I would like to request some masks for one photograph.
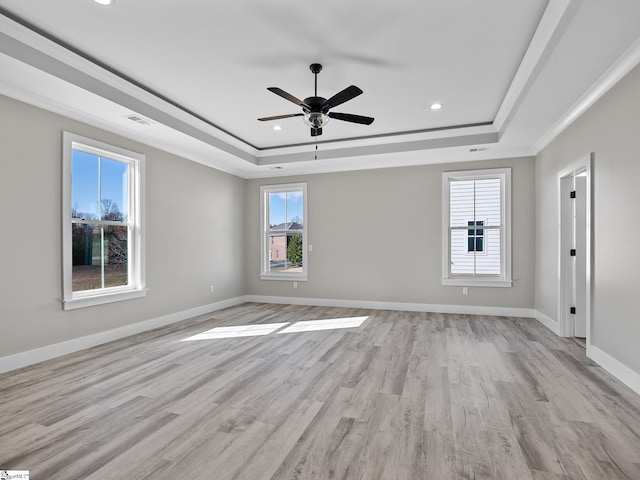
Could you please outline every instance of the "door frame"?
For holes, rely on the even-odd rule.
[[[572,337],[574,333],[574,324],[569,311],[571,300],[567,287],[569,280],[568,276],[570,273],[566,267],[567,263],[563,254],[563,231],[563,201],[561,193],[563,179],[584,172],[586,173],[586,233],[586,250],[585,254],[586,266],[586,290],[585,294],[586,308],[586,346],[588,350],[591,343],[591,289],[592,255],[591,251],[592,239],[592,167],[593,153],[589,153],[558,173],[558,179],[557,183],[558,193],[558,276],[559,280],[558,287],[558,316],[559,334],[564,337]]]

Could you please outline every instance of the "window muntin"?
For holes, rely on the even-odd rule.
[[[63,227],[63,260],[64,284],[63,288],[64,308],[69,309],[143,296],[145,291],[144,280],[142,242],[142,179],[144,156],[89,139],[65,132],[64,136]]]
[[[460,172],[444,172],[443,180],[443,285],[466,285],[511,286],[510,259],[510,169],[485,170]]]
[[[261,279],[285,279],[306,280],[307,274],[306,256],[307,248],[306,209],[306,183],[302,183],[261,187],[262,214],[261,219],[262,240]]]

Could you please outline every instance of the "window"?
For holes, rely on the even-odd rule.
[[[142,202],[143,202],[142,181],[145,156],[70,133],[63,133],[63,306],[65,310],[140,297],[146,294],[144,280]]]
[[[454,285],[507,287],[511,286],[511,228],[510,224],[511,208],[511,169],[491,169],[484,170],[453,172],[443,172],[443,263],[442,267],[443,285]]]
[[[306,183],[294,184],[261,186],[261,229],[262,233],[261,248],[261,279],[268,280],[286,280],[305,281],[307,277],[307,233],[306,210]]]

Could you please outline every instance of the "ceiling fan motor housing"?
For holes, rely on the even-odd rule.
[[[315,97],[308,97],[304,99],[304,104],[311,108],[302,107],[305,113],[316,112],[320,112],[325,113],[328,111],[328,107],[323,110],[322,108],[326,101],[327,100],[322,97],[313,96]]]

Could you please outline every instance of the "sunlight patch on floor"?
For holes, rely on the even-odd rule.
[[[361,317],[339,318],[321,320],[301,321],[291,324],[289,322],[264,324],[242,325],[223,327],[217,327],[181,340],[182,341],[210,340],[215,339],[233,338],[259,336],[264,336],[275,332],[279,333],[294,333],[327,330],[354,328],[359,327],[370,317],[366,316]]]
[[[279,329],[288,324],[287,322],[283,323],[261,324],[232,326],[226,327],[217,327],[182,340],[183,341],[205,340],[227,338],[245,337],[254,336],[262,336],[267,335]]]
[[[290,326],[276,333],[279,334],[285,333],[306,332],[310,331],[331,330],[336,329],[355,328],[359,327],[370,317],[366,316],[361,317],[339,318],[322,320],[302,321],[297,322]]]

